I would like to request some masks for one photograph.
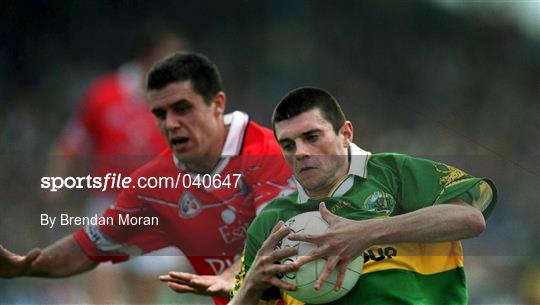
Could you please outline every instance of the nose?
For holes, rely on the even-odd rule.
[[[307,158],[309,155],[309,150],[308,145],[307,145],[301,141],[297,141],[295,144],[296,148],[295,153],[295,159],[300,160]]]
[[[173,111],[167,111],[166,119],[165,122],[165,126],[167,130],[172,130],[176,129],[180,127],[180,123],[178,117],[176,116],[175,115]]]

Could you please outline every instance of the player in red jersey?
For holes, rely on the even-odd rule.
[[[56,277],[68,276],[89,270],[104,261],[120,262],[136,255],[171,245],[183,250],[199,275],[211,275],[204,284],[196,280],[177,285],[184,287],[184,291],[213,294],[224,294],[232,288],[235,269],[233,263],[241,253],[247,227],[260,209],[275,197],[290,191],[293,185],[290,171],[270,130],[251,122],[245,113],[239,112],[224,115],[226,100],[217,68],[204,56],[193,53],[177,53],[156,64],[149,73],[147,87],[150,106],[160,129],[170,148],[131,175],[133,183],[121,193],[115,205],[106,211],[103,216],[119,219],[128,215],[133,219],[158,219],[150,225],[137,225],[121,224],[88,226],[42,250],[33,250],[24,256],[15,255],[3,248],[0,260],[0,277],[31,276]],[[179,186],[163,188],[139,187],[136,182],[150,177],[181,177]],[[204,180],[204,174],[217,180],[226,187],[207,188],[196,184],[197,177]],[[216,296],[216,304],[225,304],[229,298]],[[191,185],[186,185],[184,177],[192,178]]]
[[[115,70],[96,78],[84,92],[73,117],[64,129],[55,145],[47,176],[65,177],[73,175],[78,164],[84,164],[92,177],[105,177],[109,172],[127,177],[135,170],[162,152],[167,146],[148,107],[145,89],[145,76],[154,63],[165,56],[188,47],[187,41],[164,24],[149,19],[141,28],[133,39],[133,58]],[[129,290],[124,293],[129,301],[152,302],[159,291],[159,285],[155,281],[154,270],[149,270],[145,258],[141,258],[113,269],[105,264],[90,275],[88,283],[88,296],[93,304],[103,304],[121,300],[123,296],[118,293],[122,285],[122,278],[130,278],[130,285],[146,287],[144,293],[140,293],[138,289]],[[116,188],[109,188],[104,192],[93,188],[85,199],[84,216],[99,215],[115,202],[120,190]],[[180,258],[172,258],[159,261],[159,266],[154,265],[154,269],[169,270],[173,264],[178,266]],[[47,192],[45,199],[50,204],[58,204],[62,196],[60,192]],[[173,252],[169,249],[164,251]]]
[[[133,59],[113,71],[96,78],[84,92],[73,117],[64,129],[55,146],[54,153],[67,158],[51,160],[50,173],[61,177],[72,172],[71,168],[76,160],[88,162],[88,167],[92,176],[104,176],[108,173],[119,173],[127,175],[163,151],[167,145],[156,126],[153,116],[148,110],[148,104],[145,94],[145,76],[155,62],[167,55],[180,50],[185,50],[189,44],[181,37],[161,24],[147,23],[135,38]],[[119,191],[113,189],[113,194]]]

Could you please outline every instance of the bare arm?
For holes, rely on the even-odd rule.
[[[290,240],[299,240],[314,243],[319,246],[308,256],[302,257],[296,262],[301,265],[313,260],[323,257],[328,257],[327,263],[321,276],[315,285],[316,288],[320,287],[324,281],[337,266],[339,275],[336,286],[340,288],[346,267],[350,261],[361,255],[364,250],[376,244],[409,242],[430,243],[459,240],[478,236],[485,228],[485,221],[481,212],[458,198],[447,204],[431,206],[405,214],[387,218],[356,221],[343,218],[330,213],[322,203],[320,209],[322,217],[329,223],[331,229],[326,233],[316,235],[306,234],[291,235]]]
[[[97,263],[88,258],[82,251],[71,234],[59,240],[46,248],[42,250],[34,249],[23,256],[15,254],[0,246],[0,278],[9,278],[23,276],[46,277],[52,278],[65,277],[78,274],[92,269],[96,267]]]
[[[369,233],[373,234],[370,238],[373,244],[411,242],[430,243],[460,240],[475,237],[479,235],[484,231],[486,226],[484,218],[481,212],[475,208],[458,199],[448,204],[443,204],[427,207],[416,211],[401,215],[378,220],[376,218],[372,224],[376,227]]]

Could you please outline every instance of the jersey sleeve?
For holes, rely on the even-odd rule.
[[[277,197],[288,194],[295,190],[294,182],[291,178],[292,174],[289,166],[283,157],[279,147],[273,138],[264,143],[265,149],[255,155],[244,156],[247,166],[246,175],[244,180],[253,196],[253,201],[257,214],[270,202]]]
[[[104,219],[112,219],[112,224],[90,225],[77,231],[74,236],[84,253],[91,259],[97,262],[103,262],[110,261],[114,263],[124,261],[133,256],[137,256],[146,253],[168,246],[170,244],[164,229],[162,227],[160,217],[155,214],[153,210],[144,204],[138,199],[136,190],[130,188],[122,191],[117,200],[116,204],[108,208],[102,215]],[[144,219],[152,222],[151,224],[143,222]],[[135,219],[135,222],[131,222],[130,219]]]
[[[409,212],[431,205],[445,203],[458,198],[477,208],[487,217],[495,205],[496,197],[496,188],[490,180],[474,177],[457,168],[441,163],[425,159],[401,155],[402,161],[398,167],[399,179],[399,201],[404,211]]]

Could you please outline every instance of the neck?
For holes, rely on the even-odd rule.
[[[184,164],[186,168],[187,168],[189,172],[205,174],[206,173],[211,173],[216,166],[220,159],[220,156],[214,156],[212,159],[204,158],[200,160],[194,160]]]
[[[339,176],[327,187],[320,191],[318,191],[310,192],[306,190],[306,192],[310,198],[315,199],[330,197],[332,194],[347,177],[349,176],[347,172],[344,174]]]

